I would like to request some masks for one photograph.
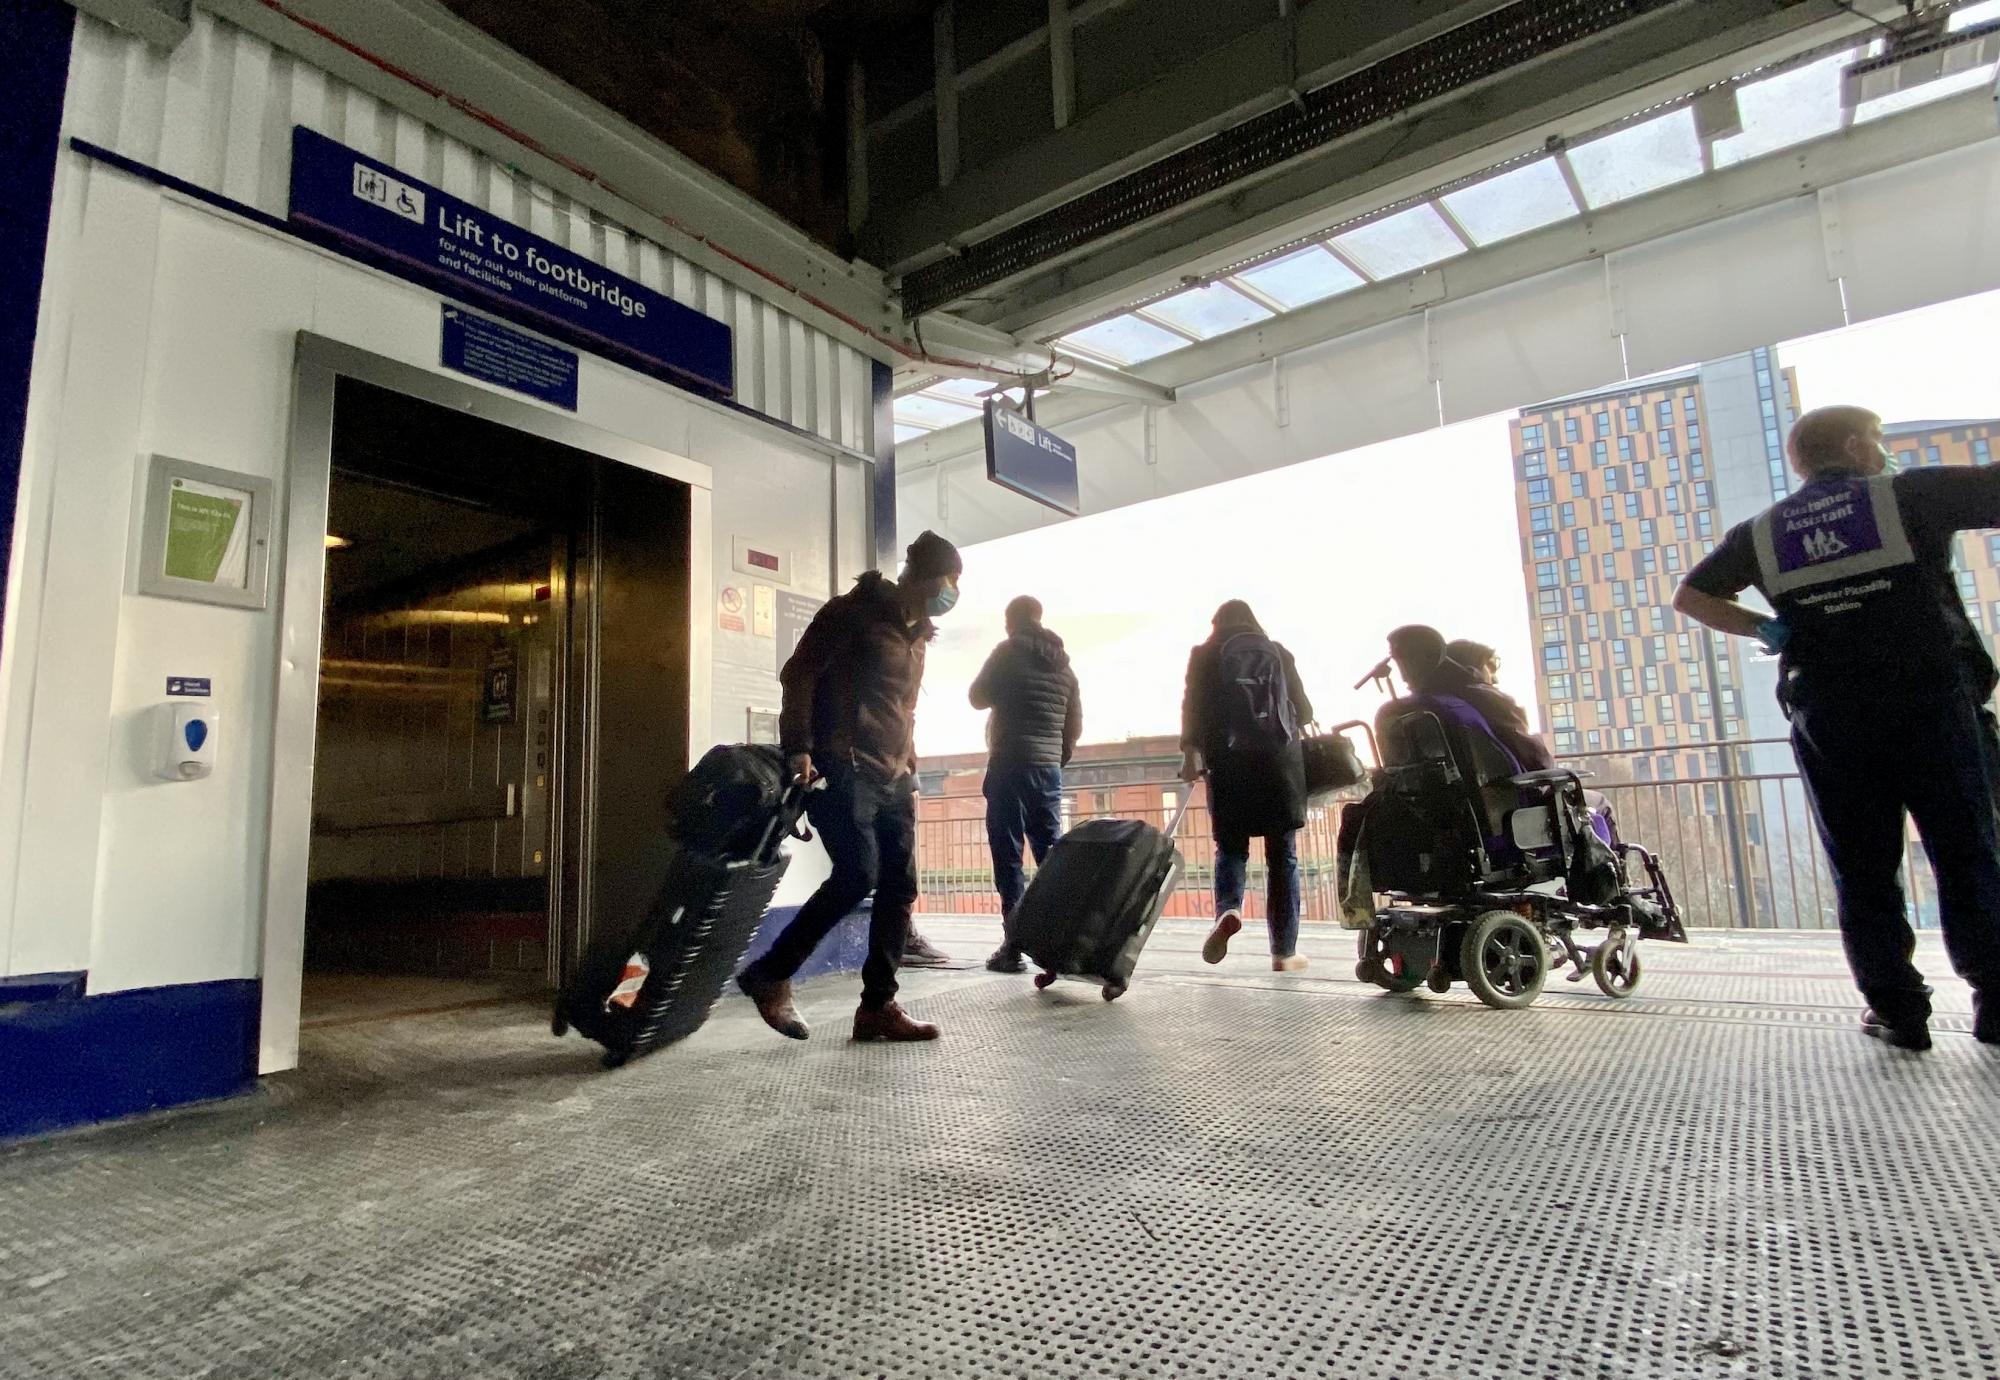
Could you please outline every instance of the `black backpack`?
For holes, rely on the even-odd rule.
[[[783,754],[777,747],[762,745],[722,745],[711,749],[687,774],[669,801],[673,835],[679,842],[709,856],[727,861],[753,859],[761,846],[768,846],[772,823],[787,809],[789,773]]]
[[[1283,656],[1275,643],[1260,633],[1245,631],[1231,636],[1222,644],[1218,658],[1218,684],[1224,745],[1233,750],[1274,751],[1298,740],[1298,726],[1287,683]]]

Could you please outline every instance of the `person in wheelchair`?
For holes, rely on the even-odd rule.
[[[1554,758],[1544,740],[1529,727],[1524,709],[1486,676],[1451,658],[1445,638],[1434,627],[1407,624],[1392,631],[1388,638],[1391,657],[1413,695],[1451,698],[1470,706],[1491,734],[1511,755],[1522,771],[1542,771],[1555,767]],[[1466,647],[1486,651],[1489,660],[1493,654],[1479,644],[1465,643]]]

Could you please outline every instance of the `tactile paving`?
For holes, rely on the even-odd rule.
[[[0,1373],[6,1376],[562,1380],[590,1377],[1033,1377],[1617,1380],[1685,1376],[1981,1380],[2000,1374],[2000,1226],[1994,1215],[2000,1056],[1953,1035],[1920,1060],[1825,1026],[1565,1002],[1505,1013],[1455,1001],[1178,979],[1143,980],[1114,1005],[1081,986],[1034,996],[1023,981],[964,980],[912,1005],[946,1030],[934,1047],[850,1047],[827,1019],[807,1046],[754,1039],[728,1016],[683,1047],[604,1075],[580,1043],[550,1041],[531,1008],[492,1009],[311,1033],[314,1069],[248,1106],[0,1152]]]

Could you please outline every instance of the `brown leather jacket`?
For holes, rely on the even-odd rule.
[[[787,756],[810,752],[818,769],[849,764],[887,782],[915,770],[914,718],[925,665],[926,649],[935,629],[929,618],[907,625],[896,584],[878,572],[863,573],[852,590],[821,607],[780,673],[783,690],[780,728],[782,749]]]

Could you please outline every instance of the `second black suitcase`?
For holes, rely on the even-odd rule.
[[[1175,889],[1185,865],[1172,840],[1189,805],[1184,798],[1165,833],[1141,821],[1112,819],[1084,821],[1056,842],[1006,924],[1007,942],[1029,956],[1043,970],[1034,981],[1043,988],[1062,975],[1101,983],[1106,1001],[1124,994],[1141,953]]]

